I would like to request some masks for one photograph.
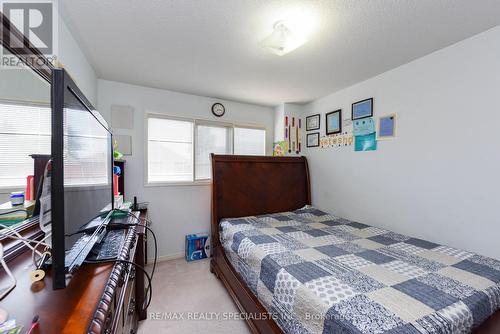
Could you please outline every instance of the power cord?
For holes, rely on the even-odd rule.
[[[27,247],[32,250],[32,256],[33,264],[37,267],[38,265],[35,259],[35,253],[40,257],[42,257],[42,253],[37,250],[37,246],[38,247],[42,245],[46,247],[46,249],[50,249],[51,246],[43,242],[52,235],[49,233],[43,238],[40,240],[36,240],[25,238],[17,231],[13,228],[4,224],[0,224],[0,227],[7,230],[13,234],[8,234],[3,232],[3,230],[0,230],[0,235],[4,236],[4,237],[22,241],[25,245]],[[30,243],[34,243],[36,245],[31,247]]]
[[[152,270],[151,277],[153,277],[156,267],[158,250],[157,247],[157,240],[156,236],[154,232],[148,225],[152,225],[152,221],[146,218],[138,218],[137,216],[126,210],[114,209],[115,212],[119,212],[127,214],[128,217],[132,217],[139,222],[136,224],[125,224],[119,223],[113,224],[112,221],[107,226],[140,226],[144,227],[152,234],[154,241],[155,249],[155,253],[153,266]],[[105,216],[112,210],[104,212],[106,213],[101,213],[90,220],[89,222],[99,217]],[[66,236],[72,236],[83,232],[84,231],[77,231],[70,234],[66,234]],[[89,223],[88,222],[80,226],[80,228]],[[144,220],[147,224],[141,224]]]
[[[148,281],[148,286],[146,291],[146,295],[147,294],[149,290],[148,301],[146,305],[142,305],[144,311],[145,310],[149,307],[152,299],[152,279],[145,269],[134,262],[126,260],[114,259],[112,260],[87,260],[84,262],[89,263],[97,264],[108,263],[121,262],[131,264],[135,266],[135,268],[140,270],[147,277]]]
[[[128,211],[117,209],[113,211],[124,213],[138,221],[138,223],[112,223],[112,220],[108,225],[108,227],[115,226],[138,226],[146,228],[150,232],[153,237],[154,241],[154,258],[153,267],[150,275],[148,275],[144,268],[141,267],[134,263],[133,264],[141,268],[146,275],[148,279],[149,283],[145,293],[147,296],[149,292],[149,300],[147,305],[145,308],[149,307],[151,301],[152,295],[152,281],[156,268],[158,253],[158,249],[157,240],[156,236],[154,232],[148,225],[152,225],[152,221],[146,218],[139,218],[135,215]],[[114,260],[86,260],[85,263],[103,263],[121,261],[125,261],[123,260],[112,259]],[[91,221],[101,216],[109,214],[109,210],[107,213],[101,213],[90,220]],[[67,235],[65,236],[71,236],[82,232],[84,231],[77,231]],[[142,224],[143,220],[147,224]],[[86,223],[80,227],[80,228],[87,224]]]
[[[138,221],[138,223],[124,224],[120,224],[122,223],[116,224],[110,223],[110,226],[116,225],[121,226],[140,226],[145,228],[150,232],[153,237],[154,241],[154,247],[155,253],[152,271],[151,274],[151,278],[153,278],[156,267],[157,261],[157,256],[158,252],[157,245],[157,239],[155,234],[153,230],[146,224],[141,224],[142,220],[135,215],[127,211],[119,210],[121,212],[127,213],[129,217],[132,217]],[[151,221],[145,218],[143,218],[144,221],[152,223]]]
[[[133,224],[116,224],[114,225],[125,226],[140,226],[144,227],[149,231],[150,231],[153,237],[154,241],[155,254],[154,258],[153,267],[151,273],[151,280],[152,280],[154,275],[157,261],[157,253],[158,255],[157,246],[157,240],[155,235],[151,228],[148,228],[150,227],[143,225],[135,224],[131,223]],[[148,289],[146,289],[146,294],[148,293]],[[113,224],[110,224],[110,226],[113,226]]]
[[[113,224],[112,222],[107,226],[138,226],[146,228],[150,232],[153,237],[154,241],[154,250],[155,252],[153,266],[150,279],[152,281],[156,269],[158,249],[157,248],[157,239],[155,234],[153,230],[149,227],[147,223],[152,223],[149,219],[143,218],[146,224],[142,224],[142,219],[128,211],[122,210],[116,210],[116,211],[124,213],[138,221],[138,223],[119,223]],[[152,285],[151,283],[146,290],[147,295],[149,291],[149,299],[151,299],[152,295],[151,289]],[[147,308],[149,306],[148,302]]]
[[[3,246],[0,242],[0,263],[1,265],[4,269],[11,280],[12,282],[10,286],[0,295],[0,300],[1,300],[15,288],[17,284],[16,278],[15,277],[10,270],[7,265],[4,259],[3,258]]]

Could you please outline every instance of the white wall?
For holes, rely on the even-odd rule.
[[[58,59],[63,66],[67,71],[80,89],[94,106],[97,106],[97,76],[95,71],[87,59],[83,50],[82,50],[65,23],[61,17],[59,17],[58,26]]]
[[[285,104],[283,103],[275,107],[274,112],[274,142],[283,141],[284,139],[284,128]]]
[[[126,157],[126,174],[125,191],[128,199],[138,196],[139,201],[149,201],[149,213],[154,223],[153,227],[159,240],[159,253],[161,257],[177,256],[184,251],[184,236],[189,233],[210,232],[210,203],[211,189],[209,185],[175,186],[144,186],[145,173],[143,160],[145,156],[145,138],[144,127],[145,113],[158,113],[186,117],[219,120],[226,122],[253,124],[267,127],[267,153],[272,155],[272,150],[274,110],[272,108],[234,102],[137,86],[102,80],[98,80],[98,108],[106,119],[110,121],[110,108],[113,104],[133,106],[135,110],[134,119],[135,126],[133,130],[114,129],[116,134],[129,134],[133,136],[133,156]],[[211,115],[211,105],[217,101],[222,102],[226,108],[226,114],[221,120]]]
[[[324,113],[339,108],[348,113],[352,102],[373,96],[375,117],[395,112],[398,116],[397,139],[380,143],[376,152],[353,152],[353,148],[329,149],[310,148],[306,150],[311,169],[313,204],[334,214],[417,237],[469,250],[500,259],[500,140],[498,136],[500,125],[499,93],[500,85],[500,26],[368,80],[310,103],[307,107],[308,114],[322,113],[321,131],[324,135]]]

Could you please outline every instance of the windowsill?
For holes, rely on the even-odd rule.
[[[179,187],[204,186],[211,186],[212,182],[211,178],[210,180],[185,181],[171,182],[154,182],[146,183],[145,182],[144,187]]]
[[[10,194],[12,192],[19,191],[23,191],[25,190],[25,186],[20,186],[18,187],[0,187],[0,194]]]

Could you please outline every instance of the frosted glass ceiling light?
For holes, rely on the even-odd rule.
[[[283,21],[279,21],[274,24],[274,29],[272,33],[267,37],[260,42],[261,46],[267,49],[271,52],[277,55],[282,56],[294,50],[304,44],[307,40],[292,31],[287,27]]]

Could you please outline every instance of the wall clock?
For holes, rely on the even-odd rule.
[[[212,106],[212,113],[217,117],[222,117],[225,113],[225,107],[220,103],[214,103]]]

